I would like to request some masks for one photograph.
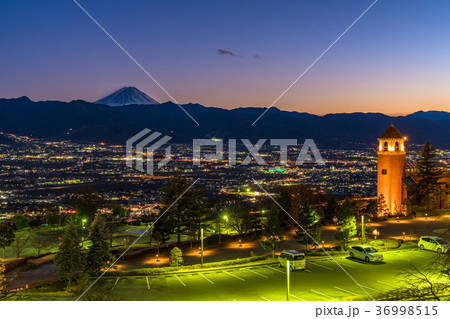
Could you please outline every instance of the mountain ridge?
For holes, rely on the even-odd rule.
[[[251,125],[265,108],[244,108],[226,109],[215,107],[208,107],[194,103],[182,104],[184,108],[201,124],[197,126],[175,103],[169,102],[153,105],[128,105],[115,107],[78,100],[69,102],[51,101],[34,102],[27,98],[22,97],[14,99],[0,99],[0,132],[50,139],[66,139],[82,142],[104,142],[122,144],[145,127],[173,137],[173,141],[191,143],[193,138],[247,138],[253,141],[263,138],[297,138],[300,142],[306,138],[312,138],[319,144],[333,148],[352,147],[359,145],[373,146],[381,133],[392,123],[407,137],[410,143],[422,144],[429,140],[438,147],[450,147],[450,118],[434,121],[408,115],[404,116],[390,116],[380,113],[337,113],[322,115],[316,115],[304,112],[290,112],[272,108],[254,125]]]

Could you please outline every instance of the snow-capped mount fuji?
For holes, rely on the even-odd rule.
[[[112,106],[134,105],[138,104],[139,105],[154,105],[161,104],[143,92],[138,89],[134,87],[124,87],[111,94],[95,102],[97,104],[102,104]]]

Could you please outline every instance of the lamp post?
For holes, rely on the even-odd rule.
[[[290,289],[290,261],[288,260],[286,260],[287,264],[286,272],[287,276],[287,280],[286,293],[286,297],[287,299],[285,300],[289,301]]]
[[[201,228],[201,266],[203,266],[203,228]]]
[[[59,226],[61,226],[61,213],[62,207],[60,206],[58,207],[59,211]]]
[[[364,218],[364,214],[362,214],[361,217],[362,221],[361,228],[361,243],[364,244],[365,236],[365,231]]]
[[[226,226],[227,226],[228,218],[228,217],[226,214],[223,218],[225,219]],[[227,228],[227,236],[228,234],[228,226]]]
[[[82,247],[84,247],[84,225],[87,221],[88,220],[84,219],[82,221]]]

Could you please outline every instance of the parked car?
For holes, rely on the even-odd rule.
[[[292,270],[301,269],[305,269],[306,267],[306,263],[305,254],[302,252],[294,250],[284,250],[278,257],[278,266],[281,267],[285,267],[287,266],[287,262],[289,259],[289,267],[292,272]]]
[[[369,262],[382,261],[383,259],[383,255],[374,248],[370,246],[366,245],[354,245],[356,246],[351,246],[349,249],[350,257],[353,258],[357,258]]]
[[[446,253],[449,251],[450,245],[448,242],[443,239],[439,237],[431,236],[422,236],[419,241],[418,245],[421,250],[427,249],[425,250],[430,250],[435,251],[439,253]]]

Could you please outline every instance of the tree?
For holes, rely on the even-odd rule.
[[[52,243],[51,237],[46,234],[46,233],[38,231],[36,231],[32,233],[31,238],[30,245],[35,249],[38,256],[40,255],[43,250],[49,247]]]
[[[174,267],[178,267],[182,265],[183,264],[183,260],[181,248],[175,247],[170,251],[170,257],[169,262],[170,266]]]
[[[234,207],[229,210],[229,216],[228,225],[231,229],[235,231],[240,235],[247,233],[251,227],[251,219],[249,211],[249,208],[246,207],[241,205],[240,206]]]
[[[71,288],[70,287],[76,272],[82,268],[84,264],[84,257],[81,251],[81,245],[80,238],[75,225],[71,220],[65,227],[64,232],[61,239],[59,244],[59,248],[54,261],[58,268],[57,273],[61,281],[67,281],[67,289]]]
[[[440,186],[438,182],[441,175],[440,171],[436,165],[435,159],[436,155],[434,148],[429,141],[427,142],[419,153],[421,157],[419,161],[416,163],[417,177],[418,180],[415,186],[415,196],[416,194],[415,202],[420,205],[425,204],[427,211],[430,211],[432,196],[436,195],[436,192],[440,190]]]
[[[102,196],[96,192],[92,190],[85,190],[72,196],[70,200],[70,205],[76,210],[77,214],[77,219],[79,223],[84,219],[93,220],[98,210],[104,202]]]
[[[2,295],[6,287],[6,278],[5,274],[6,272],[6,268],[2,260],[0,260],[0,296]]]
[[[298,228],[294,237],[299,244],[304,244],[307,252],[308,252],[308,245],[317,246],[320,239],[320,230],[319,226],[320,217],[316,210],[306,201],[298,215],[298,222],[301,227]]]
[[[190,248],[192,248],[193,244],[193,242],[195,239],[197,235],[198,231],[197,225],[194,220],[189,220],[186,229],[186,234],[188,235],[190,243]]]
[[[276,194],[276,200],[280,205],[287,212],[292,215],[292,194],[288,187],[281,187]],[[283,212],[283,214],[279,214],[279,217],[281,225],[283,229],[291,225],[293,221],[292,220],[287,214]],[[272,207],[276,209],[277,209],[276,204],[271,201]]]
[[[16,229],[19,230],[25,228],[29,226],[29,219],[21,213],[17,213],[15,217],[14,222]]]
[[[339,209],[339,207],[335,197],[331,197],[327,202],[327,203],[324,209],[324,219],[327,220],[331,220],[338,215]]]
[[[384,195],[383,194],[379,194],[381,195],[377,198],[377,214],[382,217],[384,217],[388,212],[388,206]]]
[[[346,249],[346,245],[349,238],[356,235],[357,231],[356,218],[351,204],[348,198],[341,207],[340,210],[340,217],[338,221],[338,227],[337,232],[335,236],[337,240],[343,240],[344,244],[344,249]]]
[[[282,232],[281,222],[280,222],[278,210],[274,209],[268,213],[267,220],[266,224],[263,231],[263,240],[260,241],[262,247],[266,250],[272,251],[272,257],[275,258],[275,250],[281,248],[285,242]]]
[[[24,251],[23,250],[29,246],[29,237],[28,235],[25,235],[21,236],[16,236],[15,240],[11,246],[12,249],[14,250],[16,258],[20,258],[20,254]]]
[[[109,253],[109,233],[107,225],[105,221],[98,212],[91,225],[90,232],[91,232],[90,239],[92,244],[89,248],[86,260],[86,268],[85,268],[88,273],[100,275],[102,269],[107,267],[113,260],[113,256]]]
[[[5,253],[6,247],[8,247],[14,242],[15,238],[15,236],[13,228],[11,224],[7,223],[1,223],[0,221],[0,248],[2,248],[3,254],[3,258],[5,258]]]
[[[115,205],[112,209],[112,215],[117,218],[120,219],[125,217],[127,212],[125,208],[121,205]]]
[[[369,202],[365,200],[358,200],[353,203],[353,209],[358,219],[367,208],[369,206]]]
[[[165,214],[161,219],[170,224],[170,228],[177,236],[177,244],[181,243],[181,234],[190,219],[194,219],[199,225],[199,214],[201,202],[198,189],[190,188],[191,184],[188,180],[182,177],[178,173],[168,181],[168,185],[163,188],[163,193],[161,199],[161,205],[159,206],[160,214]]]

